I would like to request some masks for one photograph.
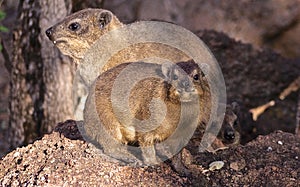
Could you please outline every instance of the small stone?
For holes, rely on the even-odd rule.
[[[238,162],[232,162],[234,163],[230,163],[230,168],[236,171],[240,170],[239,169]]]
[[[224,162],[222,161],[215,161],[209,164],[209,170],[212,171],[221,169],[224,165]]]
[[[241,159],[241,160],[230,163],[230,168],[236,171],[238,171],[244,169],[246,167],[246,163],[245,159]]]
[[[272,147],[269,146],[267,149],[268,152],[272,151]]]
[[[13,155],[13,157],[19,157],[20,156],[20,152],[15,152]]]
[[[283,145],[283,142],[281,141],[276,142],[280,145]]]

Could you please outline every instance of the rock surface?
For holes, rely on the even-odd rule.
[[[81,140],[76,124],[72,120],[62,124],[56,128],[58,132],[53,132],[52,134],[44,136],[42,139],[37,141],[33,144],[18,149],[10,153],[1,161],[0,168],[0,185],[5,186],[10,185],[14,186],[33,185],[43,186],[52,184],[59,186],[90,186],[94,185],[125,186],[152,185],[159,184],[163,186],[170,185],[178,185],[187,184],[188,180],[179,176],[164,164],[154,168],[150,167],[146,168],[137,168],[121,166],[117,163],[112,163],[101,157],[97,149]],[[67,138],[59,133],[61,132],[70,138]],[[70,140],[75,138],[79,138],[79,140]]]
[[[74,121],[68,121],[57,126],[56,131],[25,147],[19,148],[5,156],[0,162],[0,186],[42,186],[49,185],[62,186],[90,186],[94,185],[101,186],[201,186],[238,186],[245,185],[264,186],[268,185],[275,186],[296,186],[300,184],[300,139],[294,135],[279,131],[266,136],[262,136],[244,146],[240,146],[215,153],[198,153],[193,156],[194,160],[191,164],[192,175],[188,177],[181,177],[171,169],[169,165],[162,163],[160,165],[142,168],[138,167],[121,166],[117,163],[109,162],[97,149],[83,141],[81,138]],[[213,161],[224,161],[224,167],[213,171],[207,170]]]
[[[292,134],[277,131],[266,136],[260,136],[255,140],[249,143],[244,146],[240,146],[223,151],[216,154],[206,153],[197,155],[196,163],[201,165],[205,168],[214,161],[222,161],[225,163],[223,168],[219,170],[205,173],[209,186],[256,186],[299,186],[300,184],[300,139]],[[194,184],[203,184],[202,180],[198,182],[197,178],[191,181]]]

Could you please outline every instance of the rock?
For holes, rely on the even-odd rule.
[[[204,174],[208,179],[207,183],[211,186],[241,186],[245,185],[258,186],[299,186],[300,184],[299,178],[300,170],[300,160],[295,157],[300,154],[300,139],[294,135],[289,133],[285,133],[281,131],[277,131],[266,136],[260,136],[255,140],[252,141],[244,146],[239,146],[235,148],[231,148],[215,154],[209,153],[198,154],[195,163],[201,165],[205,168],[208,168],[210,163],[216,160],[221,160],[225,162],[224,166],[219,170],[209,171]],[[193,185],[204,182],[202,180],[198,181],[196,175],[192,181]],[[281,141],[287,142],[281,146],[276,142]],[[267,147],[271,147],[274,149],[271,151],[267,151]]]
[[[140,185],[169,186],[175,186],[188,185],[190,181],[186,178],[181,178],[167,165],[163,163],[155,167],[143,167],[145,168],[122,166],[117,163],[113,163],[108,161],[100,154],[96,148],[79,139],[70,139],[65,137],[64,134],[68,134],[68,129],[77,129],[76,123],[70,120],[58,125],[57,131],[45,136],[41,139],[25,147],[19,148],[5,156],[0,162],[0,186],[21,186],[25,185],[34,186],[41,186],[50,185],[61,186],[65,185],[70,186],[102,186],[106,185],[111,186],[136,186]],[[80,134],[74,130],[75,134]]]
[[[246,165],[246,163],[245,159],[240,159],[242,160],[235,161],[231,163],[230,164],[230,168],[236,171],[238,171],[244,169]]]
[[[295,135],[278,131],[266,136],[260,136],[255,140],[249,143],[244,146],[240,146],[215,153],[198,153],[194,155],[193,164],[192,175],[188,177],[181,177],[170,168],[167,164],[163,163],[156,166],[146,167],[135,167],[123,166],[117,163],[107,161],[105,157],[96,149],[82,140],[71,139],[67,138],[63,135],[67,129],[72,126],[76,129],[74,121],[68,121],[59,125],[60,127],[67,126],[68,128],[59,128],[59,131],[46,135],[41,139],[25,147],[19,148],[5,156],[0,162],[0,186],[21,186],[25,185],[34,186],[40,186],[51,185],[60,186],[64,185],[73,186],[91,186],[95,185],[100,186],[106,185],[111,186],[137,186],[141,185],[152,186],[184,186],[211,185],[215,186],[236,185],[246,185],[263,186],[267,185],[278,186],[295,186],[299,185],[300,161],[297,157],[300,153],[300,140]],[[209,170],[210,164],[217,160],[222,160],[225,165],[217,170]],[[287,143],[281,145],[277,144],[279,140]],[[273,147],[272,151],[266,151],[269,146]]]

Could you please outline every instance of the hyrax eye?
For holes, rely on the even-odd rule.
[[[72,23],[67,27],[72,31],[78,31],[76,30],[80,29],[81,25],[79,23],[75,22],[73,23]]]
[[[197,74],[193,76],[193,79],[197,81],[198,79],[199,81],[199,75]]]
[[[178,76],[177,75],[173,75],[173,80],[177,80],[178,78]]]
[[[238,120],[235,120],[233,126],[236,127],[238,126]]]

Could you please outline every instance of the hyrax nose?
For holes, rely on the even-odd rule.
[[[183,80],[180,82],[180,86],[183,88],[189,88],[191,85],[189,80]]]
[[[51,28],[48,28],[45,32],[48,38],[51,40],[53,32],[53,27],[49,27]]]
[[[233,129],[226,129],[224,133],[224,138],[227,140],[234,140],[235,138],[235,133]]]

